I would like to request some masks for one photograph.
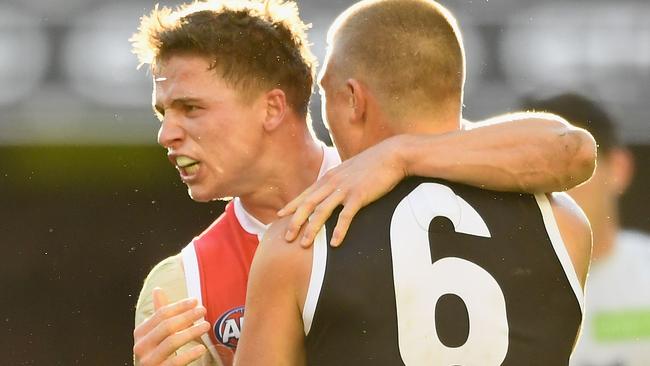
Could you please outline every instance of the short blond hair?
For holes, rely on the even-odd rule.
[[[274,0],[224,0],[220,1],[212,0],[187,4],[174,9],[156,6],[150,15],[142,17],[138,31],[129,39],[141,65],[148,64],[155,70],[157,64],[165,59],[178,54],[192,54],[205,57],[211,62],[211,69],[218,71],[229,84],[246,92],[257,91],[273,88],[281,88],[287,95],[287,102],[301,115],[306,116],[313,84],[316,60],[309,47],[306,32],[309,26],[300,19],[297,6],[294,1]]]
[[[394,116],[403,115],[404,110],[437,110],[461,103],[465,74],[465,59],[461,36],[454,16],[441,5],[431,0],[366,0],[356,4],[339,16],[328,32],[328,44],[336,49],[330,49],[338,73],[345,78],[362,78],[380,98],[384,108]]]

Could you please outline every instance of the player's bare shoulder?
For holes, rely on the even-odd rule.
[[[575,201],[567,194],[563,192],[547,194],[559,230],[568,253],[573,263],[577,275],[583,288],[589,268],[591,258],[592,246],[592,237],[590,224],[585,214]]]
[[[312,248],[304,248],[296,242],[288,242],[285,238],[286,231],[290,221],[291,217],[287,217],[278,220],[271,225],[262,239],[255,255],[251,269],[251,277],[259,275],[260,282],[280,282],[287,286],[295,289],[297,294],[297,299],[303,299],[306,293],[311,271],[312,255]],[[251,283],[249,279],[249,290]],[[302,236],[302,232],[298,235]]]
[[[278,268],[287,266],[291,266],[292,269],[286,269],[292,271],[307,258],[311,258],[311,249],[306,249],[295,243],[286,242],[285,236],[291,217],[286,217],[276,221],[269,227],[260,243],[260,245],[254,259],[258,261],[258,257],[274,261],[272,266]],[[294,274],[298,274],[296,271]]]

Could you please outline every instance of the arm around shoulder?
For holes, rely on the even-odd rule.
[[[563,118],[555,114],[542,112],[517,112],[496,117],[473,124],[473,128],[481,128],[498,125],[511,129],[512,137],[516,137],[514,126],[521,130],[522,134],[518,138],[522,148],[527,148],[529,152],[530,162],[540,166],[542,174],[553,178],[547,182],[533,174],[529,180],[523,182],[523,189],[529,191],[548,192],[568,190],[588,180],[594,172],[596,161],[596,143],[593,137],[588,131],[574,126]]]
[[[587,181],[592,176],[596,166],[597,146],[595,139],[587,130],[574,126],[563,118],[555,114],[535,112],[514,113],[515,120],[532,125],[538,125],[538,134],[547,139],[548,143],[543,147],[556,153],[547,160],[549,174],[554,174],[557,178],[558,187],[549,187],[546,192],[567,190]]]
[[[592,235],[590,225],[586,216],[582,210],[568,194],[564,193],[554,193],[546,195],[548,196],[558,228],[583,290],[589,269],[591,259],[592,247]]]
[[[432,176],[476,186],[500,191],[539,192],[562,191],[573,187],[589,179],[595,167],[596,146],[592,136],[587,131],[574,127],[559,116],[543,113],[515,113],[497,117],[484,121],[470,124],[466,123],[464,130],[436,135],[405,136],[400,151],[401,159],[408,175]]]

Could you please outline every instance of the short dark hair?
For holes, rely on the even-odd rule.
[[[193,2],[182,6],[175,10],[166,7],[160,8],[156,6],[149,16],[143,16],[138,30],[130,40],[141,64],[150,64],[155,71],[156,63],[177,54],[192,54],[205,57],[211,62],[211,68],[219,72],[226,82],[247,94],[272,88],[281,88],[287,95],[287,102],[301,115],[306,117],[313,84],[316,60],[310,50],[306,35],[307,26],[299,17],[297,6],[293,1],[275,0],[257,1],[253,0]]]
[[[594,101],[582,95],[575,93],[566,93],[546,98],[537,98],[530,96],[523,99],[521,105],[525,109],[556,114],[564,118],[577,127],[583,128],[590,132],[594,137],[600,151],[606,153],[612,148],[622,145],[621,144],[615,122],[610,118],[609,114]]]

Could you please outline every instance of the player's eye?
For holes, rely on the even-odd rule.
[[[184,105],[184,107],[183,108],[186,113],[189,113],[194,112],[200,109],[201,108],[195,105]]]

